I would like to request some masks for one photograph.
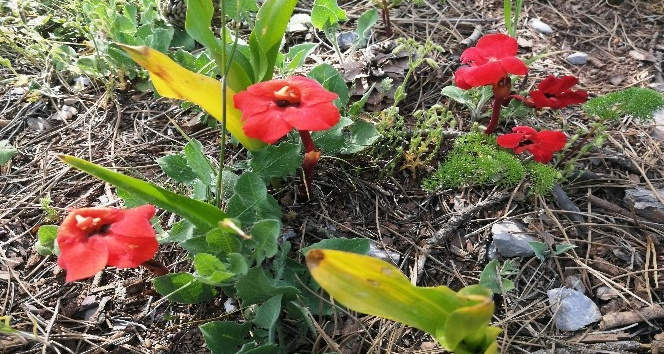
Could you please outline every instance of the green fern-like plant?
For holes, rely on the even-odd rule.
[[[562,176],[560,172],[551,166],[535,162],[529,162],[525,164],[526,171],[528,171],[530,183],[530,188],[533,193],[537,195],[541,195],[548,194],[556,183],[560,180]]]
[[[594,115],[604,120],[617,120],[624,116],[631,116],[643,122],[651,120],[654,112],[660,108],[664,107],[664,96],[660,93],[651,89],[645,88],[632,87],[627,89],[611,93],[591,99],[583,106],[584,111],[589,114]]]

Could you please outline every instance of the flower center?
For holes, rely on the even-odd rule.
[[[111,224],[102,224],[102,219],[98,217],[94,218],[92,217],[86,217],[79,215],[75,216],[77,222],[76,227],[85,232],[86,232],[88,237],[96,235],[103,236],[109,231]]]
[[[284,86],[279,90],[274,92],[275,102],[279,107],[299,106],[300,102],[300,97],[299,92],[295,89],[289,86]]]
[[[521,147],[522,147],[533,144],[533,141],[528,139],[523,139],[525,140],[520,141],[518,146]]]

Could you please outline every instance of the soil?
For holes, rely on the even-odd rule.
[[[521,259],[514,290],[496,298],[496,313],[493,324],[503,329],[499,342],[502,353],[654,353],[664,349],[662,310],[647,319],[625,313],[662,306],[662,276],[664,224],[653,218],[637,218],[623,199],[626,190],[638,186],[653,190],[664,185],[664,167],[661,136],[653,135],[654,126],[640,124],[627,117],[617,124],[606,127],[608,136],[602,149],[594,149],[577,161],[580,178],[567,180],[554,198],[528,195],[523,184],[514,189],[470,187],[426,192],[420,182],[445,158],[445,148],[424,168],[397,170],[393,175],[379,178],[382,162],[359,156],[345,161],[324,158],[318,168],[314,203],[294,204],[299,180],[286,181],[286,198],[281,198],[285,230],[303,234],[295,249],[332,235],[370,238],[383,248],[401,256],[398,265],[405,274],[422,286],[447,285],[454,289],[476,283],[486,263],[492,224],[502,220],[523,221],[529,234],[542,242],[576,244],[575,250],[541,261],[533,257]],[[38,226],[58,223],[69,208],[92,206],[122,206],[113,187],[59,163],[56,154],[71,154],[158,183],[168,183],[154,160],[182,149],[186,141],[174,128],[173,123],[186,127],[188,134],[204,143],[209,156],[216,156],[218,130],[194,123],[199,113],[181,109],[178,103],[127,87],[108,92],[93,81],[84,91],[75,91],[51,68],[45,71],[52,86],[60,85],[60,92],[35,94],[20,87],[0,86],[0,140],[8,139],[19,151],[7,166],[0,167],[0,298],[2,314],[11,316],[11,326],[27,334],[22,336],[0,335],[0,353],[207,353],[197,325],[225,317],[224,298],[200,305],[179,305],[161,299],[150,287],[151,274],[142,268],[125,270],[108,268],[93,279],[66,284],[54,257],[39,256],[34,248]],[[664,2],[652,0],[539,0],[525,2],[519,31],[519,55],[525,58],[545,54],[530,65],[529,86],[552,73],[579,77],[579,86],[593,96],[634,86],[664,90],[662,58],[664,51]],[[400,107],[402,115],[437,104],[449,105],[458,120],[458,130],[468,130],[472,123],[464,108],[447,100],[439,91],[450,82],[466,40],[479,25],[484,33],[504,31],[502,0],[424,0],[421,6],[408,1],[390,10],[394,31],[394,38],[386,38],[380,19],[369,45],[386,43],[399,37],[433,41],[445,50],[431,55],[439,67],[418,70],[408,83],[408,98]],[[444,353],[430,336],[385,320],[361,315],[319,319],[322,334],[301,347],[300,352],[323,353],[333,351],[330,339],[345,353]],[[575,281],[600,308],[604,319],[577,332],[557,331],[546,291]],[[555,112],[544,111],[528,119],[533,126],[585,130],[591,122],[577,106]],[[165,244],[157,257],[173,271],[189,271],[191,266],[183,249]],[[354,29],[354,20],[372,5],[365,0],[341,3],[351,17],[346,29]],[[552,34],[543,36],[526,23],[537,18],[554,28]],[[589,54],[586,65],[570,65],[565,56],[577,51]],[[319,57],[340,67],[332,50],[323,45]],[[15,67],[21,73],[34,75],[41,68]],[[608,287],[621,295],[601,296],[597,291]],[[76,114],[58,114],[64,105],[76,108]],[[174,221],[170,214],[159,215],[165,227]],[[39,201],[50,197],[50,216]],[[302,3],[295,12],[306,12],[312,4]],[[2,66],[0,75],[8,77],[13,74]],[[240,150],[228,161],[244,156]]]

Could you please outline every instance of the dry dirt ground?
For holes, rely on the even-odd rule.
[[[295,248],[313,243],[332,233],[337,236],[368,237],[401,256],[400,268],[421,285],[447,285],[456,289],[476,282],[485,264],[492,223],[506,219],[522,220],[534,237],[546,242],[570,242],[578,248],[542,262],[534,258],[522,259],[518,275],[511,277],[517,288],[497,298],[494,324],[504,330],[498,341],[504,353],[558,352],[563,353],[655,353],[662,349],[663,294],[664,225],[652,220],[637,221],[623,201],[624,189],[640,186],[651,190],[663,186],[662,138],[651,137],[652,128],[626,119],[609,128],[604,148],[594,150],[578,161],[578,169],[587,177],[562,183],[563,192],[579,210],[551,198],[526,196],[520,188],[509,190],[473,187],[427,193],[419,185],[427,171],[400,171],[388,178],[377,179],[380,163],[368,167],[362,158],[344,162],[324,158],[319,170],[314,204],[295,205],[282,198],[284,213],[295,217],[285,220],[285,230],[303,235]],[[94,84],[81,94],[63,89],[60,94],[35,96],[10,86],[0,87],[0,139],[8,139],[19,150],[9,166],[0,167],[0,312],[10,316],[13,327],[29,334],[35,331],[39,339],[0,335],[0,353],[206,353],[197,325],[225,317],[222,298],[207,304],[188,306],[168,303],[150,291],[150,275],[144,270],[106,270],[96,278],[67,285],[54,257],[40,257],[33,248],[37,227],[50,221],[38,201],[48,196],[60,219],[70,207],[121,206],[113,187],[63,165],[54,156],[61,153],[74,155],[158,182],[165,180],[154,160],[182,148],[185,142],[173,129],[172,120],[183,125],[194,115],[173,102],[129,89],[107,92]],[[525,24],[519,28],[520,56],[549,53],[531,66],[531,79],[554,73],[575,75],[591,96],[633,86],[662,88],[662,55],[664,51],[664,3],[660,0],[525,0],[522,23],[537,18],[552,26],[555,33],[544,37]],[[434,41],[446,50],[433,56],[441,69],[418,72],[409,85],[409,98],[401,108],[406,113],[438,103],[449,104],[439,90],[449,84],[464,45],[458,44],[481,25],[485,33],[503,30],[502,1],[424,0],[421,6],[407,2],[391,10],[396,36]],[[344,353],[377,353],[390,352],[441,353],[432,339],[418,331],[370,316],[320,318],[320,325]],[[577,332],[556,331],[545,291],[567,284],[573,275],[580,280],[589,295],[600,307],[605,319]],[[540,126],[586,129],[590,123],[577,107],[530,118]],[[172,246],[164,246],[157,257],[176,272],[191,269],[184,251]],[[210,156],[216,156],[217,131],[205,128],[189,132],[204,143]],[[331,348],[321,335],[301,347],[301,352],[329,353]],[[573,51],[587,52],[591,59],[583,66],[572,66],[563,59]],[[371,5],[359,0],[343,4],[354,19]],[[51,85],[58,85],[58,76],[47,68],[16,68],[28,73],[47,71]],[[453,104],[462,127],[471,126],[462,108]],[[600,297],[596,290],[604,286],[617,291],[619,296]],[[51,125],[43,130],[36,129],[31,118],[45,118]],[[76,115],[56,115],[64,104],[77,108]],[[380,20],[372,41],[379,43],[385,40]],[[642,308],[650,309],[649,316],[637,315]],[[444,158],[444,151],[432,163],[432,168]],[[294,194],[298,181],[290,181]],[[296,11],[307,11],[304,2]],[[0,74],[10,76],[10,72],[2,68]],[[166,225],[170,215],[160,217]]]

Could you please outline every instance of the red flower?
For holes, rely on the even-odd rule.
[[[472,47],[465,50],[461,56],[461,63],[469,65],[459,68],[454,75],[455,84],[462,89],[469,89],[473,87],[485,86],[490,84],[495,85],[503,78],[508,77],[508,74],[525,75],[528,71],[526,65],[519,59],[515,57],[517,53],[518,48],[516,40],[509,36],[502,34],[491,34],[483,37],[478,41],[476,47]]]
[[[145,205],[136,208],[128,209],[104,208],[84,208],[71,210],[58,229],[57,241],[60,251],[58,259],[58,265],[67,271],[66,280],[68,282],[93,276],[107,265],[122,268],[128,268],[137,267],[146,261],[152,259],[158,247],[155,232],[151,225],[150,220],[155,214],[155,208],[151,205]]]
[[[554,152],[558,151],[564,148],[567,138],[563,132],[559,131],[544,130],[538,133],[534,128],[527,126],[517,126],[511,129],[514,133],[507,134],[497,137],[497,143],[503,147],[513,149],[516,154],[520,154],[525,150],[529,151],[533,156],[535,161],[543,163],[547,163],[551,161]]]
[[[335,125],[340,119],[340,113],[332,101],[338,98],[337,94],[327,91],[315,80],[299,76],[294,76],[284,80],[272,80],[252,85],[247,90],[234,95],[234,106],[242,111],[244,124],[243,129],[247,136],[259,139],[266,143],[272,144],[284,136],[292,129],[311,131],[325,130]]]
[[[530,92],[533,103],[536,108],[542,108],[549,107],[555,109],[560,109],[572,104],[576,104],[585,102],[588,96],[586,91],[574,91],[569,89],[578,83],[578,79],[572,76],[564,76],[560,78],[550,75],[546,79],[539,83],[536,90]]]

